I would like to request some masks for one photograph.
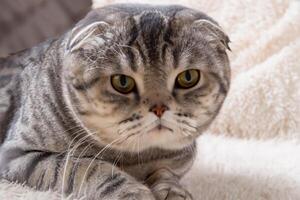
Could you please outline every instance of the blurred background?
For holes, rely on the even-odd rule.
[[[69,29],[75,23],[83,17],[90,9],[92,4],[91,0],[0,0],[0,57],[6,56],[10,53],[18,51],[35,45],[49,38],[57,36]]]

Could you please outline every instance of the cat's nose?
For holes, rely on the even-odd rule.
[[[160,118],[166,110],[170,110],[169,109],[166,105],[162,104],[158,104],[153,106],[148,110],[151,112],[152,112]]]

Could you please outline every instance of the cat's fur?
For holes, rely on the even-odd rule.
[[[114,5],[94,10],[72,30],[60,38],[48,41],[33,48],[0,60],[0,132],[1,140],[0,163],[1,177],[13,181],[24,183],[42,190],[53,189],[68,194],[89,199],[160,199],[193,199],[190,195],[178,182],[180,178],[191,166],[195,152],[195,140],[208,126],[217,114],[229,89],[230,76],[229,63],[226,51],[229,39],[214,20],[200,12],[180,6],[128,5]],[[109,82],[111,74],[128,74],[135,79],[138,92],[126,95],[122,95],[114,90]],[[182,71],[191,68],[201,70],[201,80],[195,87],[185,90],[174,88],[175,77]],[[148,109],[155,104],[166,104],[168,109],[160,119]]]

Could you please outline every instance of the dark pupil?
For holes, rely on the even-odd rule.
[[[185,74],[186,81],[190,82],[191,80],[191,75],[189,71],[186,71]]]
[[[124,88],[127,84],[127,80],[126,76],[122,75],[121,74],[120,81],[120,83]]]

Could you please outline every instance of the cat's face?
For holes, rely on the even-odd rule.
[[[158,147],[168,149],[175,149],[184,147],[192,143],[196,137],[206,129],[218,112],[228,91],[230,75],[228,58],[225,51],[227,46],[228,38],[217,25],[201,13],[181,7],[144,7],[140,8],[119,6],[114,6],[94,11],[69,35],[65,65],[65,71],[70,101],[80,120],[90,130],[92,137],[104,145],[123,150],[136,152],[151,147]]]

